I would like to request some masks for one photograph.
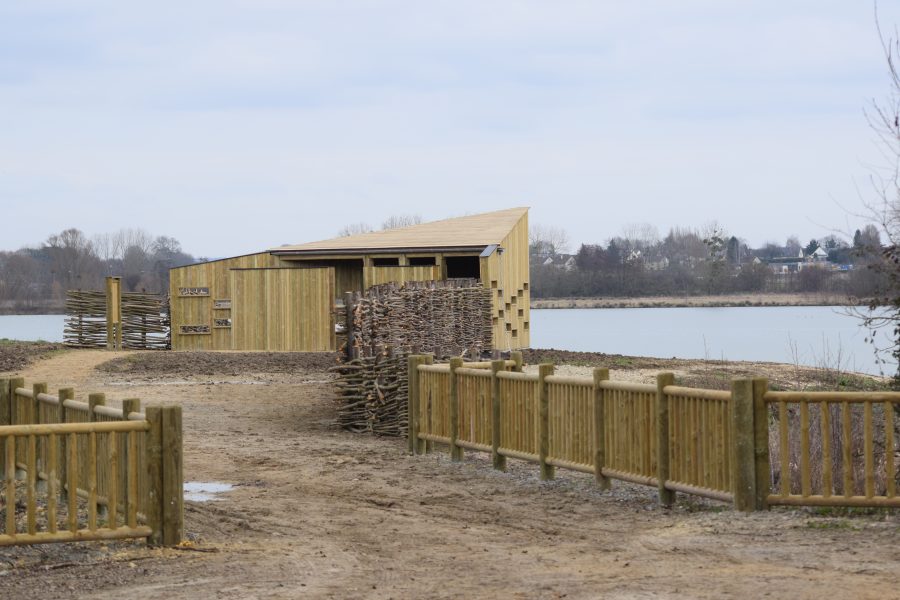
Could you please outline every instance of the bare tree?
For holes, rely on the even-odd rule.
[[[631,223],[622,228],[622,238],[627,241],[632,250],[640,250],[644,252],[660,243],[660,236],[657,228],[649,223]]]
[[[360,222],[346,225],[338,231],[338,237],[344,237],[366,233],[372,232],[374,230],[369,225],[363,222]]]
[[[873,100],[866,114],[869,126],[875,134],[885,161],[884,167],[872,172],[870,179],[876,200],[863,202],[869,218],[879,228],[888,244],[881,252],[881,259],[869,266],[882,275],[882,284],[878,295],[871,301],[868,312],[857,313],[869,331],[868,339],[882,358],[891,357],[896,361],[900,360],[900,71],[896,62],[900,56],[900,38],[896,32],[891,36],[885,36],[878,19],[876,3],[876,24],[886,63],[889,81],[889,92],[882,101]],[[900,370],[895,375],[895,382],[900,382]]]
[[[531,253],[540,256],[552,257],[569,251],[569,240],[567,232],[563,228],[541,225],[532,225],[529,231],[529,242]]]
[[[787,239],[784,246],[785,256],[797,256],[802,249],[802,245],[798,236],[794,235],[790,235]]]
[[[402,228],[420,224],[422,223],[422,217],[418,214],[404,214],[402,215],[392,215],[382,223],[381,228],[383,230],[388,230]]]
[[[90,242],[80,230],[73,228],[64,230],[60,233],[49,236],[43,247],[43,252],[49,259],[51,272],[54,280],[58,282],[60,290],[79,288],[92,288],[99,280],[101,267]]]

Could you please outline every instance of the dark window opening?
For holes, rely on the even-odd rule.
[[[447,270],[447,279],[460,278],[480,278],[480,259],[476,256],[465,257],[445,257],[445,262]]]
[[[409,257],[409,266],[432,266],[436,265],[436,261],[435,257]]]
[[[393,257],[395,258],[373,258],[373,266],[378,267],[399,266],[399,258]]]

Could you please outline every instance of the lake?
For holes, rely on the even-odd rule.
[[[537,348],[550,348],[640,356],[763,361],[819,366],[841,367],[846,370],[876,374],[880,372],[871,345],[865,342],[866,332],[854,317],[843,314],[843,307],[801,307],[660,308],[596,309],[544,309],[531,311],[531,346]],[[896,371],[896,365],[883,365],[884,372],[890,375]]]
[[[0,315],[0,339],[4,338],[17,340],[36,341],[63,342],[63,336],[65,315]]]
[[[842,313],[841,307],[735,307],[727,308],[546,309],[531,310],[531,343],[533,347],[642,356],[764,361],[794,363],[813,366],[822,365],[875,374],[880,373],[871,346],[864,341],[865,333],[856,319]],[[28,340],[62,341],[65,315],[0,315],[0,338]],[[883,370],[889,375],[895,371],[895,366],[886,365]]]

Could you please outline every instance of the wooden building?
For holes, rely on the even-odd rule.
[[[333,301],[349,291],[359,291],[381,283],[476,277],[493,290],[492,318],[495,349],[513,349],[529,347],[529,262],[527,208],[516,208],[401,228],[275,248],[260,253],[174,268],[170,272],[172,347],[177,350],[335,351]]]

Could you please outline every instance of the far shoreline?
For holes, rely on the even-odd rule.
[[[810,294],[793,293],[789,294],[770,293],[766,294],[745,294],[682,296],[610,297],[587,297],[543,298],[531,299],[530,309],[593,309],[616,308],[680,308],[721,307],[780,307],[803,306],[868,306],[869,299],[852,298],[843,295],[814,293]]]

